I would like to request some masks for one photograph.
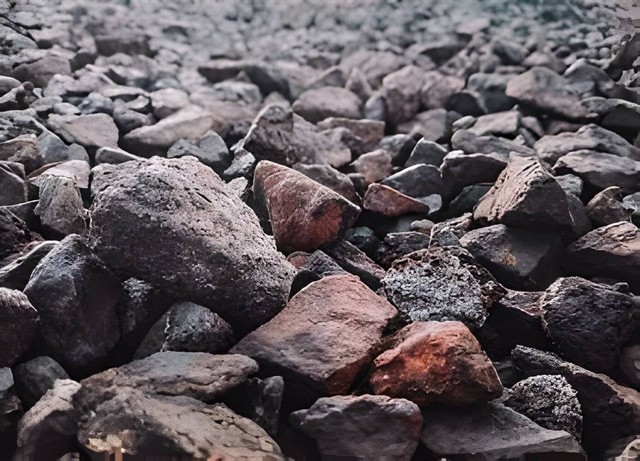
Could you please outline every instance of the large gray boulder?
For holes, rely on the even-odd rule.
[[[294,269],[276,249],[272,240],[264,234],[253,211],[234,195],[213,171],[192,157],[169,159],[155,157],[147,161],[102,166],[95,174],[91,190],[94,197],[90,236],[92,246],[111,268],[121,274],[146,280],[179,298],[195,302],[211,309],[231,324],[237,333],[244,334],[263,324],[279,312],[286,302]]]

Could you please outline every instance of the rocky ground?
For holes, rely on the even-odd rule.
[[[603,0],[306,0],[0,0],[0,459],[46,461],[71,453],[103,460],[102,454],[219,459],[371,460],[502,459],[546,455],[551,461],[634,457],[633,442],[640,431],[640,86],[637,72],[640,37],[634,37],[631,5]]]

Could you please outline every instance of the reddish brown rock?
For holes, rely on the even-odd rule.
[[[281,251],[288,253],[299,250],[306,251],[317,249],[334,241],[354,223],[360,212],[360,208],[325,186],[290,168],[267,161],[261,161],[256,168],[254,178],[254,197],[267,209],[277,246]]]
[[[475,338],[463,323],[448,321],[446,322],[415,322],[400,330],[393,340],[393,346],[375,359],[370,382],[375,393],[398,398],[406,398],[422,406],[434,404],[455,405],[463,405],[492,400],[502,394],[502,385],[495,369]]]
[[[373,359],[387,325],[397,314],[396,309],[383,298],[378,296],[355,277],[347,275],[337,275],[324,278],[307,286],[290,300],[285,309],[269,322],[248,335],[232,348],[232,352],[250,356],[259,363],[261,372],[270,375],[277,374],[284,377],[286,385],[285,398],[292,395],[301,400],[297,407],[309,406],[317,397],[343,394],[350,391],[357,377]]]
[[[364,198],[363,208],[386,216],[393,217],[411,213],[428,213],[430,209],[427,204],[406,195],[388,186],[380,184],[370,184]]]

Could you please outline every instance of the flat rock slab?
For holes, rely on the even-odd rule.
[[[101,166],[92,183],[94,202],[91,211],[91,243],[111,268],[122,274],[146,280],[180,299],[186,299],[211,309],[232,325],[236,333],[245,334],[272,318],[285,304],[294,272],[293,268],[275,248],[273,241],[263,233],[254,212],[229,190],[222,180],[210,169],[191,157],[180,159],[164,159],[155,157],[147,161]]]
[[[389,322],[397,315],[396,309],[383,298],[377,295],[355,277],[346,275],[337,275],[324,278],[309,285],[293,297],[282,312],[271,321],[247,336],[232,348],[232,352],[248,355],[256,360],[264,373],[283,375],[288,390],[303,385],[303,390],[295,396],[314,394],[321,396],[341,394],[350,390],[356,378],[374,358],[375,351]]]

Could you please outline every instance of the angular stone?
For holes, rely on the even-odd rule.
[[[190,302],[180,302],[173,305],[151,328],[133,357],[139,359],[163,351],[221,353],[226,352],[235,342],[233,331],[230,325],[217,315],[206,308]]]
[[[0,206],[11,205],[26,202],[28,198],[28,190],[27,183],[24,178],[24,169],[21,164],[17,164],[22,168],[22,175],[19,174],[11,168],[9,162],[4,161],[0,161]]]
[[[293,169],[336,192],[358,206],[361,200],[356,191],[353,183],[349,177],[345,174],[328,165],[315,165],[295,164]]]
[[[23,413],[23,408],[20,400],[16,394],[12,372],[9,367],[0,368],[0,439],[3,443],[3,447],[10,451],[15,445],[15,429],[18,421]]]
[[[519,370],[527,376],[546,375],[562,375],[577,392],[582,409],[583,419],[583,441],[586,447],[601,452],[614,440],[630,435],[637,434],[640,429],[640,394],[636,390],[619,385],[606,375],[594,373],[576,365],[564,361],[553,354],[521,346],[517,346],[512,352],[512,359]]]
[[[619,187],[614,186],[606,189],[595,195],[589,202],[586,207],[587,213],[592,222],[597,227],[611,224],[622,221],[630,221],[636,208],[623,201],[623,195]]]
[[[24,290],[34,269],[43,257],[59,244],[55,241],[45,241],[34,246],[25,254],[17,258],[5,266],[0,268],[0,286],[16,290]]]
[[[363,252],[355,246],[345,240],[341,240],[323,249],[340,267],[350,273],[359,277],[361,281],[373,290],[377,290],[380,286],[381,280],[385,274],[384,269],[378,265]]]
[[[432,246],[430,249],[417,251],[395,261],[382,281],[382,285],[390,301],[402,312],[409,316],[414,321],[436,320],[440,321],[455,320],[465,323],[470,329],[480,328],[486,319],[491,305],[502,297],[506,292],[485,269],[478,265],[468,251],[455,247],[441,248]]]
[[[582,433],[582,413],[580,403],[577,397],[577,393],[563,376],[557,375],[540,375],[530,377],[518,382],[507,391],[507,397],[502,403],[527,417],[546,429],[566,431],[580,441]]]
[[[463,323],[446,321],[444,322],[414,322],[400,330],[392,340],[391,347],[375,359],[369,381],[375,393],[411,400],[422,407],[434,405],[456,406],[488,401],[498,397],[502,394],[502,385],[495,369],[475,338]]]
[[[384,267],[390,267],[394,261],[416,251],[428,248],[431,241],[431,235],[420,232],[410,231],[412,232],[392,232],[387,234],[384,239],[382,244],[378,250],[377,258]]]
[[[89,162],[82,160],[69,160],[62,162],[48,164],[31,173],[28,178],[32,184],[41,187],[49,177],[58,177],[70,179],[77,188],[86,190],[89,186],[90,170]]]
[[[441,165],[443,160],[447,153],[446,148],[432,141],[421,139],[416,145],[404,167],[408,167],[420,164],[432,165],[438,167]]]
[[[300,250],[305,251],[314,250],[331,243],[340,237],[355,221],[361,209],[332,190],[296,171],[269,161],[261,161],[255,169],[253,188],[255,199],[266,207],[276,243],[279,249],[286,253]]]
[[[581,105],[579,96],[572,91],[567,81],[561,76],[546,67],[535,67],[510,80],[506,89],[506,95],[525,105],[530,106],[544,113],[549,113],[572,119],[581,119],[586,117],[589,113],[586,108]]]
[[[294,270],[275,249],[275,245],[261,230],[254,212],[231,193],[216,174],[194,158],[187,157],[182,159],[156,159],[140,162],[128,162],[114,166],[100,166],[105,169],[94,175],[91,239],[94,248],[114,270],[148,281],[179,298],[192,301],[211,309],[232,325],[237,334],[242,335],[267,321],[285,305]]]
[[[517,111],[506,111],[486,115],[479,117],[469,131],[477,136],[496,135],[506,136],[509,137],[516,136],[521,124],[521,114]]]
[[[362,155],[352,163],[354,170],[358,173],[362,174],[366,183],[371,184],[382,180],[391,174],[393,168],[392,163],[392,157],[389,151],[382,149],[378,149],[376,150]]]
[[[26,409],[33,407],[42,397],[48,391],[53,388],[57,380],[70,379],[65,370],[52,358],[45,356],[39,356],[17,366],[14,370],[14,374],[16,389],[19,397]]]
[[[452,148],[456,150],[461,150],[468,154],[473,154],[480,153],[489,155],[494,154],[506,161],[513,152],[519,153],[524,156],[535,156],[534,150],[526,146],[511,140],[496,136],[491,135],[479,136],[468,130],[459,130],[454,133],[451,140]]]
[[[588,150],[578,150],[563,156],[554,164],[553,169],[556,174],[564,174],[569,173],[580,177],[593,193],[600,191],[607,188],[616,186],[620,188],[623,194],[630,194],[640,190],[640,161],[636,161],[626,158],[610,154]]]
[[[76,437],[78,420],[80,415],[74,406],[74,398],[81,387],[79,383],[68,379],[62,379],[57,381],[52,389],[48,390],[44,396],[29,410],[19,422],[17,442],[19,447],[18,454],[24,456],[34,456],[46,453],[54,459],[64,455],[76,449]]]
[[[0,207],[0,261],[5,260],[5,264],[0,263],[2,266],[11,262],[4,259],[10,256],[21,252],[35,242],[42,240],[40,236],[30,231],[25,222],[12,213],[6,207]]]
[[[601,285],[576,277],[568,277],[559,279],[549,287],[540,300],[544,313],[544,326],[560,354],[565,358],[576,364],[597,372],[606,372],[612,370],[617,364],[621,347],[629,338],[633,330],[633,321],[634,304],[631,296],[613,289],[606,285]]]
[[[420,95],[420,99],[423,105],[429,109],[436,109],[445,107],[448,101],[453,94],[464,89],[465,85],[464,79],[456,76],[442,76],[442,77],[426,83],[421,90]]]
[[[116,148],[118,143],[118,130],[112,118],[106,114],[93,114],[76,116],[74,115],[54,115],[49,116],[48,122],[51,124],[53,130],[69,143],[76,143],[88,147],[109,147]]]
[[[44,164],[44,160],[35,137],[25,134],[0,143],[0,160],[15,162],[23,164],[26,172],[28,173],[40,167]]]
[[[460,244],[470,252],[476,260],[491,272],[494,277],[507,288],[522,290],[537,290],[544,289],[556,279],[561,273],[559,257],[560,258],[562,246],[560,235],[507,227],[500,224],[473,230],[464,235],[460,240]]]
[[[249,459],[253,457],[268,460],[279,461],[284,459],[278,446],[263,429],[248,419],[240,417],[222,404],[208,405],[186,396],[147,395],[135,390],[127,389],[112,395],[80,419],[77,439],[82,446],[96,453],[112,453],[116,449],[121,449],[127,453],[184,456],[207,459],[218,457],[230,459]]]
[[[318,250],[310,254],[302,252],[296,252],[289,255],[288,259],[298,270],[291,287],[290,298],[311,283],[319,280],[327,276],[347,274],[336,262],[323,251]]]
[[[411,459],[416,449],[420,435],[423,420],[418,406],[406,399],[393,399],[386,396],[363,395],[359,396],[339,396],[320,398],[308,409],[295,412],[289,416],[294,427],[314,438],[317,442],[320,453],[325,458],[333,457],[366,458],[381,458],[392,461],[407,461]]]
[[[129,161],[135,161],[142,160],[141,158],[135,155],[129,153],[119,148],[114,148],[102,147],[97,150],[96,154],[95,159],[97,165],[104,163],[112,164],[116,164],[123,163]]]
[[[385,128],[385,123],[382,121],[367,119],[359,119],[335,118],[331,117],[317,123],[318,128],[325,130],[335,128],[343,127],[347,129],[360,139],[363,151],[366,152],[374,149],[384,136]]]
[[[512,155],[507,166],[489,192],[481,198],[474,211],[474,219],[484,224],[502,224],[534,230],[555,231],[567,232],[576,235],[582,235],[588,231],[590,226],[584,207],[574,196],[567,194],[552,176],[535,157]]]
[[[526,417],[501,404],[492,402],[484,406],[468,409],[453,410],[449,409],[432,409],[423,411],[424,423],[421,440],[430,451],[441,457],[466,456],[481,456],[486,459],[502,459],[543,456],[547,459],[575,461],[586,460],[586,456],[579,444],[568,432],[544,429]]]
[[[362,103],[359,97],[350,91],[344,88],[329,86],[325,86],[320,88],[310,89],[301,94],[292,105],[292,109],[298,114],[310,122],[315,123],[330,117],[340,117],[350,119],[357,119],[361,118],[361,107]]]
[[[289,82],[275,66],[264,61],[252,60],[248,59],[244,60],[216,59],[198,67],[198,72],[207,79],[210,83],[217,83],[235,77],[242,72],[248,76],[251,81],[258,86],[264,95],[274,92],[278,92],[288,98],[290,91]]]
[[[24,292],[38,312],[41,322],[38,344],[41,351],[54,358],[72,373],[79,373],[96,366],[115,345],[119,338],[119,324],[117,312],[117,303],[121,293],[121,286],[118,280],[97,256],[92,253],[84,239],[76,235],[70,235],[40,261],[34,270]]]
[[[394,217],[412,213],[420,213],[429,214],[430,208],[428,204],[408,196],[386,185],[373,183],[369,185],[363,200],[363,208],[385,216]]]
[[[204,164],[210,167],[217,172],[221,172],[225,170],[231,162],[231,155],[223,139],[215,132],[209,131],[204,138],[199,141],[198,147],[183,139],[180,140],[169,148],[167,155],[168,158],[172,158],[181,157],[187,155],[193,155]]]
[[[574,274],[589,277],[606,277],[615,280],[628,282],[633,292],[640,293],[640,231],[634,224],[627,222],[618,222],[592,231],[568,246],[564,264],[567,270]]]
[[[383,298],[378,296],[353,276],[338,275],[326,277],[311,284],[293,297],[282,312],[269,322],[247,336],[232,348],[232,352],[245,354],[257,359],[263,373],[280,375],[284,377],[289,398],[296,398],[297,408],[309,405],[320,396],[341,394],[349,391],[357,378],[373,358],[387,325],[397,314],[396,309]]]
[[[87,227],[85,220],[87,212],[84,208],[82,198],[72,179],[62,177],[48,176],[40,182],[39,201],[34,210],[35,215],[39,216],[45,235],[55,238],[62,238],[71,234],[84,234]]]
[[[274,376],[263,379],[255,378],[251,378],[230,391],[225,395],[224,403],[237,413],[255,422],[272,436],[275,436],[278,432],[280,409],[284,391],[284,381],[282,377],[278,376]]]
[[[381,184],[388,186],[406,195],[416,198],[425,197],[434,194],[442,194],[444,186],[442,180],[441,174],[438,168],[432,165],[418,164],[406,168],[384,179]]]
[[[2,333],[0,340],[0,367],[12,366],[20,357],[28,351],[35,336],[38,325],[38,313],[23,293],[19,291],[5,288],[0,288],[0,329]]]
[[[505,168],[508,161],[498,154],[466,154],[461,151],[452,151],[445,156],[440,168],[444,185],[444,190],[446,198],[452,198],[462,191],[465,187],[483,183],[494,183]]]
[[[403,122],[410,120],[417,114],[420,107],[420,94],[424,81],[424,71],[415,65],[409,65],[384,77],[382,81],[382,88],[385,105],[386,121],[392,126],[396,126]]]
[[[189,105],[189,96],[185,91],[174,88],[163,88],[149,94],[154,115],[159,119],[165,118]]]
[[[315,126],[294,113],[291,109],[273,104],[265,107],[256,117],[249,131],[241,143],[243,148],[255,156],[256,160],[268,160],[284,165],[291,166],[296,163],[315,164],[328,164],[337,168],[350,162],[351,154],[349,149],[342,141],[331,138],[326,132],[321,131]]]

